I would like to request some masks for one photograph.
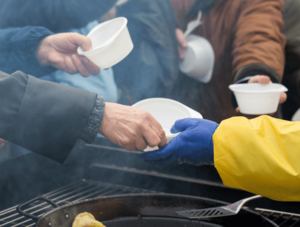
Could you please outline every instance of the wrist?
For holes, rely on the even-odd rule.
[[[108,122],[108,113],[111,106],[111,103],[106,102],[105,105],[103,112],[102,122],[100,127],[98,131],[98,133],[104,136],[105,136],[105,133],[106,125],[110,123],[106,123]]]
[[[211,138],[210,136],[209,150],[208,165],[214,165],[214,145],[213,136],[219,125],[218,123],[215,123],[215,126],[212,131]]]
[[[48,47],[47,49],[49,36],[43,38],[39,41],[35,51],[36,57],[40,65],[45,66],[50,66],[50,64],[48,60]]]

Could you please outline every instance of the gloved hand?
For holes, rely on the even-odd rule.
[[[173,163],[179,163],[177,164],[185,163],[195,165],[214,165],[213,142],[212,135],[213,135],[219,124],[212,121],[200,119],[186,118],[188,119],[184,119],[176,121],[171,130],[172,133],[177,133],[181,131],[181,133],[177,136],[165,146],[163,148],[156,151],[148,152],[141,154],[141,158],[148,162],[157,164],[161,165]]]

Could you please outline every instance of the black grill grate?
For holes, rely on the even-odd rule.
[[[72,202],[78,200],[93,198],[101,196],[106,196],[120,194],[145,193],[152,193],[155,191],[152,191],[130,187],[106,183],[97,182],[88,180],[83,180],[66,186],[51,192],[43,195],[45,197],[52,200],[57,204],[61,206]],[[34,226],[36,222],[31,219],[23,216],[19,214],[16,210],[17,205],[0,212],[0,227],[13,227]],[[31,204],[30,207],[25,208],[25,211],[35,215],[40,216],[52,209],[51,208],[51,205],[41,201],[36,202]]]
[[[45,197],[53,201],[57,204],[61,206],[72,202],[78,200],[88,199],[97,197],[121,194],[144,193],[156,193],[153,191],[145,190],[143,189],[107,183],[98,182],[87,180],[81,180],[43,195]],[[253,209],[259,213],[265,216],[274,222],[281,227],[300,227],[300,215],[292,213],[282,212],[272,210],[257,208]],[[29,218],[23,216],[19,214],[16,210],[17,205],[0,212],[0,227],[16,227],[35,226],[35,221]],[[33,202],[29,207],[25,208],[25,211],[35,215],[40,216],[52,209],[51,208],[51,205],[41,201]]]
[[[300,227],[300,214],[291,213],[271,210],[267,209],[255,208],[254,210],[259,213],[263,215],[271,220],[281,227]]]

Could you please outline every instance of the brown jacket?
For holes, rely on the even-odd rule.
[[[176,88],[178,92],[173,97],[183,102],[199,111],[205,118],[220,122],[221,120],[236,115],[235,111],[231,104],[231,93],[228,87],[233,82],[246,76],[259,74],[262,75],[269,75],[274,82],[280,83],[282,78],[285,60],[284,55],[284,48],[286,41],[285,37],[280,31],[283,25],[283,21],[281,13],[283,2],[282,0],[218,0],[208,14],[203,13],[202,20],[202,24],[194,33],[204,37],[210,41],[214,50],[216,59],[212,81],[208,84],[199,83],[183,75],[181,77]],[[179,26],[185,31],[186,26],[184,19],[195,0],[170,0],[175,11]]]

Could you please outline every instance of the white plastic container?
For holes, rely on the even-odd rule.
[[[255,115],[268,114],[276,112],[278,107],[280,97],[280,93],[288,91],[286,87],[280,84],[272,83],[263,85],[258,83],[249,83],[247,84],[233,84],[229,86],[229,89],[234,92],[241,113],[246,114]]]
[[[122,60],[131,52],[133,48],[133,44],[127,27],[127,19],[123,17],[119,17],[105,22],[98,25],[93,28],[87,36],[91,39],[92,43],[92,48],[90,51],[84,52],[80,46],[77,51],[79,55],[83,55],[85,56],[100,68],[106,69],[111,67],[116,64]]]
[[[166,134],[167,139],[168,143],[180,133],[172,134],[170,131],[171,128],[177,120],[187,118],[198,118],[202,119],[202,115],[194,110],[184,105],[179,102],[169,99],[163,98],[149,98],[136,103],[132,106],[144,110],[148,112],[160,123],[164,130]],[[143,151],[151,151],[159,149],[158,147],[150,148],[152,147],[148,147]]]
[[[213,70],[215,58],[214,52],[212,47],[208,40],[200,36],[192,35],[187,36],[187,48],[185,51],[185,56],[184,60],[180,63],[179,67],[182,72],[191,77],[201,82],[205,83],[209,83],[212,77]]]

